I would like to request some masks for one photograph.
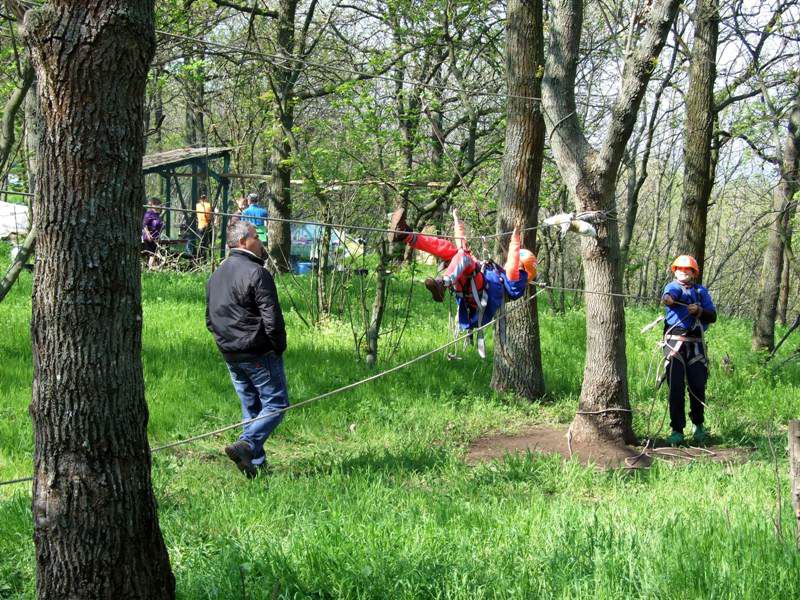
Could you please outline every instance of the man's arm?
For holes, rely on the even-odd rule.
[[[259,269],[254,285],[254,297],[260,313],[263,327],[275,350],[279,355],[287,349],[285,324],[278,298],[277,290],[273,278],[266,269]]]
[[[671,283],[665,287],[662,296],[662,302],[668,307],[673,305],[680,297],[680,290]]]
[[[707,290],[704,288],[699,291],[699,298],[700,302],[699,305],[700,309],[699,318],[701,322],[708,324],[716,322],[717,318],[717,313],[716,308]]]

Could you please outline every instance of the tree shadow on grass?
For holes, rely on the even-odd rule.
[[[349,475],[353,474],[408,475],[440,470],[451,461],[451,456],[447,449],[442,447],[430,446],[397,451],[383,448],[368,448],[346,457],[341,457],[329,452],[323,456],[317,455],[293,460],[287,467],[288,474],[295,478],[326,476],[337,474]]]

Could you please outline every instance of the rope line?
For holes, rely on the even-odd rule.
[[[534,284],[543,288],[558,291],[563,291],[578,292],[590,294],[635,299],[640,301],[651,302],[655,301],[655,298],[647,296],[641,296],[633,294],[629,294],[620,292],[608,292],[567,287],[552,286],[542,282],[543,283],[534,282]],[[688,304],[677,301],[673,301],[674,305],[689,306]]]
[[[191,437],[161,445],[151,449],[151,454],[157,452],[198,441],[207,438],[286,412],[350,390],[381,378],[410,366],[448,348],[452,344],[466,339],[475,333],[489,327],[502,318],[525,306],[545,290],[542,288],[531,295],[528,299],[500,312],[495,318],[485,324],[470,330],[459,337],[400,364],[366,378],[318,395],[287,407],[280,409],[210,431],[199,434]],[[33,476],[4,481],[0,481],[0,486],[33,481]]]
[[[456,239],[455,235],[438,234],[413,231],[390,230],[386,228],[321,222],[310,220],[274,217],[269,216],[263,217],[252,217],[264,221],[281,222],[305,225],[312,225],[336,229],[383,233],[403,233],[411,235],[423,235],[443,239]],[[216,216],[240,217],[238,218],[250,219],[246,214],[217,211],[209,211],[205,213]],[[195,209],[187,208],[159,206],[160,210],[183,213],[196,213]],[[470,240],[497,237],[514,234],[512,230],[495,234],[483,236],[477,235],[465,237]],[[525,228],[520,232],[549,227],[544,225]],[[146,203],[143,207],[150,207]]]

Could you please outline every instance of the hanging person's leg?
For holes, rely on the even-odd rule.
[[[445,261],[450,261],[459,249],[449,240],[427,235],[410,233],[411,229],[405,219],[405,208],[399,208],[393,213],[390,221],[388,238],[391,243],[402,242],[417,250],[420,250],[433,255]]]
[[[504,271],[509,281],[517,281],[519,278],[520,260],[521,238],[520,233],[517,227],[515,227],[510,239],[506,261],[504,265]]]
[[[411,229],[405,219],[405,209],[401,207],[394,212],[390,220],[388,238],[391,243],[402,242],[417,250],[423,251],[446,261],[451,261],[459,251],[455,244],[446,239],[415,233],[410,233]],[[443,302],[445,285],[441,278],[426,278],[425,283],[426,288],[431,292],[433,300],[437,302]]]

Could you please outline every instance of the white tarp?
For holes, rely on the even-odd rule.
[[[15,233],[19,235],[23,235],[27,234],[29,228],[28,213],[28,209],[26,205],[14,204],[0,201],[0,239],[6,238]]]

